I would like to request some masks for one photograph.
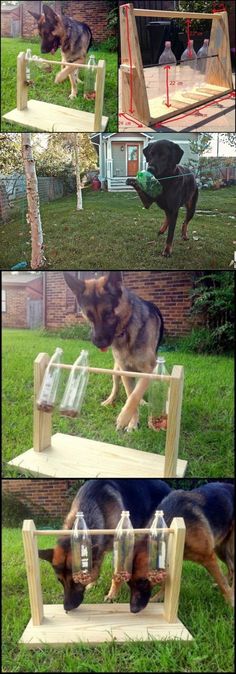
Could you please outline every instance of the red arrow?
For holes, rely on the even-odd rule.
[[[169,64],[168,66],[167,64],[166,66],[164,66],[165,71],[166,69],[166,91],[167,99],[166,103],[167,107],[171,107],[171,104],[169,102],[169,88],[168,75],[168,71],[170,68]]]
[[[131,121],[139,128],[142,128],[144,125],[141,123],[140,123],[133,119],[130,119],[127,115],[123,113],[119,113],[119,117],[124,117],[126,120]]]

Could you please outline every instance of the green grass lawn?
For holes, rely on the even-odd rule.
[[[171,371],[174,364],[183,365],[185,370],[185,381],[179,453],[179,457],[188,461],[187,475],[193,477],[230,477],[233,473],[233,359],[225,356],[205,356],[184,352],[179,347],[177,351],[166,353],[167,368]],[[93,366],[104,367],[111,367],[113,362],[111,351],[105,354],[101,352],[89,342],[76,339],[63,339],[56,335],[45,335],[39,331],[3,330],[3,435],[2,440],[4,477],[17,477],[19,474],[16,469],[8,466],[6,462],[12,459],[22,452],[32,447],[33,362],[39,352],[47,352],[51,355],[58,345],[64,349],[63,361],[73,363],[82,348],[89,350],[89,361]],[[125,399],[124,391],[121,387],[119,398],[113,407],[102,408],[99,403],[107,397],[111,389],[111,379],[105,375],[90,375],[89,383],[81,417],[75,420],[61,417],[55,412],[53,419],[53,432],[58,431],[124,446],[131,447],[147,452],[164,453],[164,433],[157,433],[147,428],[147,406],[140,407],[140,428],[132,433],[116,432],[115,421]]]
[[[231,217],[235,212],[235,186],[217,191],[201,191],[198,203],[198,210],[210,210],[212,215],[200,213],[195,215],[189,227],[190,241],[182,241],[181,236],[181,223],[184,213],[184,208],[180,212],[175,233],[172,257],[167,259],[161,255],[167,235],[157,238],[157,233],[163,220],[163,212],[154,204],[148,212],[143,208],[137,195],[133,192],[125,193],[95,192],[84,190],[83,211],[76,211],[76,197],[69,196],[40,206],[44,233],[45,253],[47,259],[46,268],[53,269],[146,269],[228,269],[233,256],[236,238],[236,218]],[[7,223],[1,224],[0,267],[7,270],[19,261],[26,260],[30,265],[30,255],[31,247],[29,231],[25,216],[25,206],[22,205],[21,211]]]
[[[84,110],[88,112],[94,112],[94,102],[86,101],[83,97],[83,85],[79,84],[77,99],[71,100],[68,97],[70,93],[70,83],[69,79],[58,85],[54,84],[54,79],[58,69],[52,66],[52,72],[46,73],[38,67],[31,63],[31,77],[34,82],[34,86],[29,88],[29,99],[34,99],[52,103],[71,108]],[[8,112],[16,107],[16,61],[18,53],[30,48],[32,53],[47,59],[52,59],[51,54],[41,54],[39,40],[27,40],[19,38],[1,38],[2,56],[2,77],[1,81],[2,87],[2,115]],[[106,74],[103,115],[110,117],[106,131],[117,131],[117,54],[107,51],[102,44],[102,49],[91,47],[89,53],[95,53],[96,60],[105,59],[106,63]],[[22,126],[2,120],[2,131],[10,132],[23,130]],[[62,56],[59,49],[53,57],[53,60],[60,60]],[[79,77],[82,81],[84,78],[84,72],[80,71]],[[25,127],[25,130],[33,130]]]
[[[234,672],[233,631],[233,619],[232,610],[225,602],[218,589],[214,586],[211,578],[203,568],[190,562],[184,562],[180,596],[179,617],[195,639],[191,642],[172,641],[160,642],[151,640],[145,643],[134,641],[119,645],[114,643],[91,646],[84,644],[56,649],[42,646],[39,651],[31,651],[17,644],[30,618],[30,608],[21,533],[20,529],[3,529],[3,668],[4,672],[166,672]],[[44,603],[62,603],[63,598],[62,591],[53,571],[45,561],[40,561],[42,587]],[[86,603],[101,603],[109,588],[112,573],[111,562],[111,555],[107,555],[105,559],[100,577],[94,588],[88,591],[85,599]],[[129,601],[128,587],[122,587],[118,598],[118,602]],[[40,547],[51,547],[56,540],[51,536],[40,540]]]

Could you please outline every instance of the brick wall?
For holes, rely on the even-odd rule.
[[[24,285],[26,286],[8,285],[3,282],[3,288],[6,292],[6,312],[2,312],[2,326],[8,328],[28,328],[27,319],[27,302],[28,298],[33,299],[40,299],[42,296],[42,280],[41,278],[34,281],[34,285],[30,286]]]
[[[76,1],[70,0],[67,2],[61,2],[57,1],[54,6],[55,10],[58,14],[62,13],[80,21],[87,23],[91,29],[95,43],[96,42],[104,41],[111,33],[107,25],[107,16],[111,6],[108,0],[84,0]],[[36,22],[26,10],[31,10],[40,13],[40,1],[28,1],[22,2],[23,8],[23,36],[28,37],[38,34]]]
[[[12,19],[14,20],[18,20],[20,15],[19,10],[19,6],[11,10],[13,11],[4,11],[4,7],[1,7],[1,36],[4,37],[11,37],[12,35]]]
[[[69,511],[73,498],[67,494],[69,487],[73,485],[73,480],[65,479],[31,479],[2,479],[2,485],[3,495],[6,493],[15,494],[16,498],[18,499],[29,507],[33,518],[37,515],[47,514],[51,517],[59,518],[63,519]]]
[[[189,294],[193,284],[192,272],[157,272],[124,272],[124,281],[126,286],[134,291],[143,298],[155,302],[163,314],[166,330],[171,335],[184,334],[191,330],[192,322],[189,315],[189,311],[191,306],[191,300]],[[83,319],[76,315],[76,305],[74,295],[66,285],[63,276],[62,272],[46,272],[47,298],[47,309],[46,328],[51,329],[77,323]]]

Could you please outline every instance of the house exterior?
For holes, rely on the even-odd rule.
[[[42,272],[37,273],[25,272],[19,272],[17,275],[10,272],[2,272],[2,326],[8,328],[36,328],[42,325],[43,295],[43,279]]]
[[[108,24],[108,14],[111,8],[110,0],[99,0],[99,3],[95,0],[71,0],[55,0],[49,3],[53,9],[59,14],[65,14],[79,21],[87,23],[90,27],[92,31],[94,42],[102,42],[115,33]],[[38,31],[36,22],[33,17],[29,14],[29,10],[41,14],[43,7],[43,0],[21,0],[16,6],[8,5],[4,6],[1,2],[1,37],[15,37],[17,36],[29,38],[34,36],[38,36]]]
[[[126,185],[127,177],[135,176],[139,170],[145,170],[147,166],[146,160],[143,154],[143,149],[148,145],[150,141],[160,140],[160,133],[137,132],[129,133],[113,133],[91,134],[91,140],[97,150],[99,158],[99,178],[103,188],[107,188],[108,191],[132,191],[132,187]],[[165,139],[173,141],[178,143],[184,151],[180,164],[188,164],[190,160],[195,161],[197,166],[199,157],[191,151],[190,142],[197,139],[197,133],[178,133],[178,137],[175,133],[165,133]]]

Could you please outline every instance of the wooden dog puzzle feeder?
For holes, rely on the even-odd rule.
[[[168,419],[165,448],[165,455],[161,455],[126,447],[61,433],[52,434],[52,413],[42,411],[37,408],[37,400],[47,366],[50,359],[48,354],[40,353],[34,361],[34,406],[33,447],[10,461],[9,465],[16,467],[23,472],[28,471],[38,476],[67,478],[116,477],[184,477],[188,461],[178,459],[178,452],[182,405],[184,374],[183,367],[175,365],[170,375],[160,375],[89,367],[85,368],[91,373],[134,377],[143,377],[149,379],[164,379],[170,382]],[[74,366],[60,363],[53,366],[69,370]],[[82,370],[82,365],[77,367]]]
[[[125,4],[120,6],[121,72],[121,111],[148,126],[170,118],[214,100],[233,91],[233,86],[227,11],[213,13],[173,11],[134,8],[132,4]],[[150,68],[143,69],[142,59],[136,22],[136,17],[141,17],[177,19],[197,19],[208,20],[212,22],[206,69],[204,80],[201,84],[188,91],[184,90],[181,94],[181,87],[176,87],[176,92],[166,100],[158,92],[160,83],[159,78],[160,65],[152,68],[155,87],[146,89],[148,78],[144,76],[150,74]],[[176,67],[176,81],[181,80],[182,65]]]
[[[20,52],[17,58],[17,107],[2,117],[9,122],[15,122],[23,126],[49,132],[82,132],[105,131],[109,118],[102,115],[104,94],[105,78],[105,60],[99,60],[98,64],[93,66],[96,70],[96,92],[94,113],[87,112],[32,99],[28,100],[28,90],[30,81],[27,81],[27,74],[26,69],[28,63],[33,62],[36,64],[51,64],[55,66],[61,65],[76,69],[78,69],[78,64],[73,64],[61,61],[54,61],[33,56],[29,58],[25,52]],[[89,69],[88,64],[79,64],[79,69]]]
[[[62,605],[43,605],[37,537],[41,535],[55,534],[56,536],[71,535],[71,530],[44,531],[36,529],[33,520],[25,520],[23,524],[23,538],[31,613],[31,618],[20,639],[20,643],[24,644],[31,649],[41,648],[45,644],[57,647],[67,644],[89,643],[94,645],[105,642],[113,642],[120,643],[132,640],[147,641],[151,639],[164,640],[192,640],[192,636],[178,617],[179,596],[181,581],[183,554],[185,537],[185,526],[183,518],[174,518],[168,531],[169,537],[167,557],[167,577],[164,587],[164,602],[160,604],[150,603],[144,610],[137,614],[131,614],[129,604],[83,604],[78,608],[66,614]],[[115,529],[109,530],[88,530],[89,535],[101,534],[110,535],[115,533]],[[134,529],[134,534],[142,534],[149,533],[149,529]]]

